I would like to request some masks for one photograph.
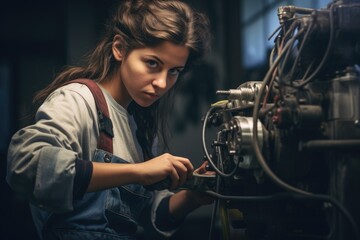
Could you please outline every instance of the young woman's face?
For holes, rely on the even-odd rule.
[[[125,88],[129,103],[132,100],[143,107],[148,107],[166,93],[176,82],[180,73],[184,68],[189,55],[189,49],[184,46],[174,44],[170,42],[164,42],[157,46],[152,48],[144,48],[132,50],[126,57],[122,59],[120,69],[120,80]]]

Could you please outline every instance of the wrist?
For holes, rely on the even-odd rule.
[[[199,193],[193,190],[185,190],[184,189],[187,200],[188,201],[195,207],[198,207],[202,205],[200,200],[199,199]]]
[[[169,209],[170,213],[174,218],[175,219],[181,219],[183,218],[190,212],[201,206],[201,205],[196,197],[196,195],[193,191],[189,190],[182,190],[171,196],[169,204]]]
[[[186,191],[186,194],[189,202],[190,201],[192,203],[194,208],[196,208],[204,205],[208,205],[213,203],[215,199],[212,197],[203,192],[194,190],[183,190]]]
[[[131,175],[131,176],[133,183],[138,184],[144,185],[144,181],[146,180],[146,177],[144,177],[142,165],[141,163],[136,163],[134,164],[129,164]]]

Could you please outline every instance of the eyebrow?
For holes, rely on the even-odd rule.
[[[154,55],[148,55],[149,57],[153,57],[154,58],[158,61],[163,65],[164,65],[164,62],[158,57]],[[185,66],[175,66],[177,67],[173,67],[173,69],[176,68],[176,69],[181,68],[185,68]]]

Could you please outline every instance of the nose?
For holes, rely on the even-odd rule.
[[[161,89],[166,89],[167,85],[167,71],[163,71],[161,72],[155,76],[155,78],[152,83],[154,87]]]

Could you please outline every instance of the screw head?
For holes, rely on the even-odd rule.
[[[360,126],[360,120],[355,120],[354,122],[355,126],[359,128]]]

